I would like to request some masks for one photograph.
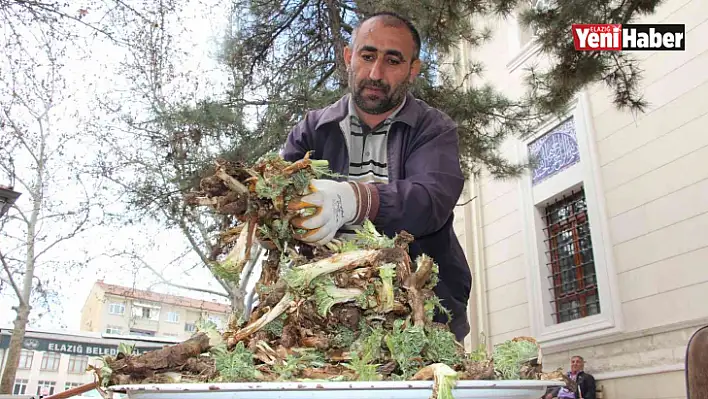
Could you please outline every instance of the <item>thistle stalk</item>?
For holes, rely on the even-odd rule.
[[[218,168],[216,171],[215,175],[220,178],[229,189],[235,192],[242,194],[247,194],[249,191],[247,187],[243,184],[233,177],[229,175],[222,169]]]
[[[372,263],[375,259],[378,252],[377,250],[358,250],[338,254],[331,257],[290,269],[283,277],[291,289],[299,291],[307,288],[314,279],[321,275],[334,273],[341,270],[345,270],[366,264]]]
[[[221,267],[226,271],[230,273],[236,274],[240,273],[246,262],[250,259],[252,236],[254,234],[253,223],[247,221],[245,226],[241,231],[235,245],[220,264]]]
[[[257,320],[236,332],[233,336],[228,339],[228,347],[231,348],[244,339],[258,331],[277,318],[289,308],[294,298],[291,293],[286,293],[280,301],[271,309]]]

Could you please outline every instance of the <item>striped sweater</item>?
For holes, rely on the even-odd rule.
[[[348,174],[348,180],[352,182],[365,183],[388,183],[387,144],[388,134],[394,118],[405,104],[406,100],[385,120],[374,128],[370,128],[357,116],[357,112],[350,95],[349,98],[349,115],[340,122],[340,127],[346,139],[350,160]],[[352,234],[361,225],[346,225],[338,232],[344,235]]]

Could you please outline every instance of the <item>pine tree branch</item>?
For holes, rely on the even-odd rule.
[[[249,76],[253,76],[255,67],[264,60],[265,55],[279,36],[288,29],[298,16],[302,13],[309,3],[309,0],[299,0],[301,3],[288,19],[271,33],[266,41],[262,46],[262,50],[254,57],[249,70]]]
[[[334,65],[329,68],[321,78],[315,84],[313,88],[315,90],[317,90],[321,88],[326,82],[337,70],[337,67],[338,66]]]

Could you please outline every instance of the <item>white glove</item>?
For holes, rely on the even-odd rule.
[[[288,207],[293,210],[316,208],[315,214],[311,216],[292,218],[291,223],[294,227],[310,230],[297,238],[304,242],[324,245],[333,239],[337,231],[345,224],[354,221],[358,210],[358,204],[354,190],[348,182],[338,182],[331,180],[315,179],[311,181],[310,189],[312,193],[301,198],[299,202],[289,204]]]

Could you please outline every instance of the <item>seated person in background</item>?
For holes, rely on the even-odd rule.
[[[573,392],[564,387],[558,387],[550,389],[542,399],[596,399],[596,383],[594,377],[590,374],[584,372],[584,359],[580,356],[576,355],[571,358],[571,363],[570,370],[568,373],[568,377],[577,383],[577,388],[575,392]]]

